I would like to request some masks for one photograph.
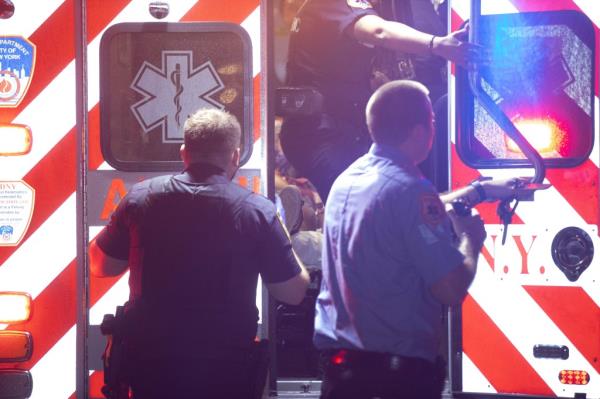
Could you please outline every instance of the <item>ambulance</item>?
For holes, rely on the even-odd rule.
[[[242,158],[244,165],[235,178],[241,185],[274,198],[274,168],[275,94],[284,57],[281,42],[282,0],[43,0],[0,0],[0,398],[101,399],[104,380],[101,356],[107,341],[99,329],[103,318],[128,299],[127,275],[98,279],[89,274],[87,248],[133,182],[180,170],[181,119],[200,105],[225,109],[236,115],[244,128]],[[600,264],[595,249],[599,247],[598,55],[600,4],[595,0],[446,0],[451,30],[469,21],[471,41],[490,48],[492,63],[471,70],[449,67],[448,137],[438,140],[433,178],[440,190],[462,186],[477,178],[526,176],[534,184],[550,186],[521,201],[497,205],[483,203],[475,209],[483,216],[488,234],[474,282],[462,307],[448,310],[448,380],[446,396],[481,398],[600,398]],[[316,367],[289,372],[277,309],[261,289],[256,302],[261,314],[257,337],[272,341],[271,369],[267,392],[271,396],[316,398],[321,387]]]

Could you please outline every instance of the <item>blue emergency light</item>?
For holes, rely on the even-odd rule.
[[[489,50],[491,63],[478,66],[475,78],[460,67],[457,71],[456,103],[458,112],[456,144],[458,154],[465,163],[474,168],[503,168],[532,166],[533,161],[527,155],[527,150],[513,140],[510,130],[517,130],[547,167],[572,167],[584,162],[591,152],[594,141],[594,111],[595,41],[593,24],[583,13],[572,11],[544,12],[479,16],[477,42]]]

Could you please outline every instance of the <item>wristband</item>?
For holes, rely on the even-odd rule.
[[[429,49],[429,53],[432,55],[434,55],[433,51],[434,41],[437,36],[433,35],[432,35],[431,39],[430,39],[428,47]]]
[[[487,198],[484,187],[481,184],[479,180],[473,180],[473,181],[469,183],[469,186],[473,187],[478,194],[479,196],[479,202],[484,202]]]

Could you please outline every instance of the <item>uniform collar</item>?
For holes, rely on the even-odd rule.
[[[392,146],[378,143],[373,143],[370,148],[369,154],[379,157],[387,158],[400,165],[405,166],[411,165],[411,163],[407,157],[403,155],[400,151]]]
[[[226,175],[226,171],[219,167],[208,163],[198,162],[190,165],[180,174],[175,176],[176,179],[186,183],[227,183],[229,180]]]
[[[395,164],[401,167],[405,170],[414,174],[421,175],[419,168],[415,165],[406,156],[402,154],[399,150],[392,146],[378,143],[373,143],[370,148],[369,155],[384,158],[389,160]]]

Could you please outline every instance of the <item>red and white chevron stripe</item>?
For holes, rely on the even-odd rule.
[[[502,226],[498,224],[494,206],[484,205],[477,208],[485,220],[488,235],[476,278],[462,309],[463,323],[462,327],[463,341],[462,382],[464,392],[491,392],[573,397],[576,392],[585,392],[590,397],[600,397],[600,292],[599,288],[600,264],[597,257],[576,283],[569,282],[555,266],[549,249],[554,235],[564,227],[575,226],[582,228],[591,235],[595,248],[599,248],[598,223],[598,168],[600,160],[598,145],[599,82],[597,73],[595,84],[595,144],[588,161],[576,168],[564,169],[548,169],[545,180],[553,185],[550,189],[536,193],[534,202],[521,202],[509,230],[506,246],[501,245]],[[512,13],[529,11],[578,10],[585,13],[595,24],[597,57],[600,34],[600,4],[592,0],[482,0],[482,14]],[[451,171],[453,187],[464,185],[481,174],[494,177],[531,176],[532,170],[473,170],[462,164],[452,144]],[[568,360],[537,359],[532,355],[535,344],[566,345],[571,352]],[[585,370],[590,373],[590,383],[585,386],[570,386],[559,383],[558,374],[561,369]],[[469,0],[452,0],[452,27],[456,28],[469,17]],[[451,93],[454,93],[454,80],[451,78]],[[455,137],[454,123],[451,123],[452,137]]]
[[[20,366],[31,370],[34,383],[32,398],[56,399],[75,397],[76,313],[76,203],[75,196],[77,169],[75,86],[75,0],[45,0],[41,2],[17,2],[14,17],[0,22],[3,35],[20,35],[27,38],[37,46],[36,70],[27,94],[17,109],[0,109],[0,123],[22,123],[31,126],[34,138],[32,152],[26,156],[0,158],[0,181],[23,180],[35,189],[36,204],[30,225],[20,245],[16,247],[0,247],[0,291],[28,291],[34,299],[34,314],[31,321],[22,325],[0,327],[32,332],[35,346],[32,359]],[[110,26],[117,23],[154,21],[148,13],[148,0],[86,0],[87,19],[89,150],[89,170],[107,168],[100,151],[99,126],[99,46],[102,33]],[[170,14],[162,21],[226,21],[241,24],[248,32],[253,42],[255,107],[255,127],[259,125],[258,84],[260,65],[260,0],[237,0],[233,3],[219,0],[170,0]],[[90,305],[90,324],[99,324],[104,313],[113,312],[116,305],[124,302],[128,292],[126,277],[91,280],[89,293]],[[92,374],[91,397],[97,397],[98,376]],[[90,229],[90,240],[99,230]],[[255,140],[259,138],[259,130],[255,128]]]

